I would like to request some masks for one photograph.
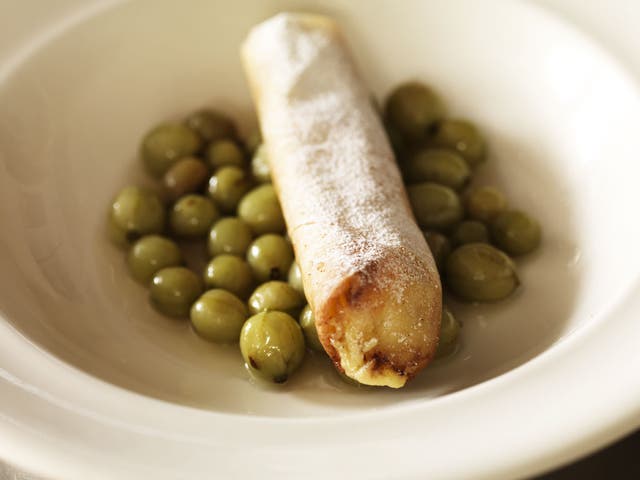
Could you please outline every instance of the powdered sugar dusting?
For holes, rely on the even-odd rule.
[[[400,174],[379,118],[370,102],[369,91],[360,80],[341,38],[331,22],[324,28],[312,28],[305,15],[281,14],[254,28],[245,43],[243,53],[260,75],[260,84],[255,89],[259,96],[260,122],[271,158],[274,177],[305,284],[320,296],[319,301],[328,297],[339,282],[352,273],[364,271],[371,263],[385,259],[385,268],[392,272],[393,283],[378,288],[392,290],[400,302],[405,285],[424,278],[425,269],[432,269],[428,247],[410,212]]]

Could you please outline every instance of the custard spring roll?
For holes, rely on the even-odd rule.
[[[380,120],[372,106],[368,91],[358,74],[336,23],[329,18],[317,15],[283,13],[265,21],[251,31],[242,47],[242,58],[257,109],[275,184],[302,274],[305,293],[313,311],[320,341],[336,366],[348,376],[364,384],[400,388],[431,360],[437,347],[440,324],[442,296],[440,281],[431,253],[413,217],[398,169]]]

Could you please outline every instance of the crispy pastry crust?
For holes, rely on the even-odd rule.
[[[437,347],[442,299],[440,281],[431,253],[412,215],[403,184],[381,122],[371,104],[369,94],[357,72],[336,24],[327,17],[303,14],[280,14],[255,27],[243,45],[242,58],[259,116],[273,177],[302,274],[306,296],[313,310],[320,341],[336,366],[348,376],[364,384],[401,387],[431,360]]]

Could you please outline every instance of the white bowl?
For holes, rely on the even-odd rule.
[[[182,3],[145,1],[86,5],[46,31],[0,66],[0,313],[0,456],[22,468],[57,478],[326,478],[497,478],[530,475],[596,448],[640,424],[639,283],[638,165],[640,112],[639,89],[607,54],[579,33],[535,7],[513,2],[325,1],[226,2],[205,0]],[[104,213],[115,191],[131,182],[147,182],[136,156],[139,139],[155,122],[177,118],[204,104],[229,110],[246,129],[254,118],[238,55],[239,43],[252,25],[283,9],[313,9],[339,18],[364,76],[379,97],[405,78],[423,79],[439,90],[453,115],[469,117],[482,126],[492,150],[477,183],[495,183],[506,190],[512,204],[534,213],[544,227],[544,243],[537,253],[518,262],[524,286],[511,301],[485,306],[454,306],[464,325],[461,350],[453,359],[432,366],[403,390],[357,389],[344,384],[318,355],[284,388],[267,389],[250,381],[236,348],[213,346],[194,336],[187,323],[165,319],[149,308],[144,290],[127,276],[121,254],[105,240]]]

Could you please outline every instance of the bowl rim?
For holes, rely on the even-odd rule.
[[[28,472],[63,478],[98,478],[120,472],[123,478],[138,478],[148,472],[149,461],[172,449],[184,453],[197,449],[194,466],[205,465],[216,458],[222,461],[239,458],[232,448],[222,448],[221,440],[234,445],[244,442],[264,459],[291,449],[319,468],[363,468],[363,460],[385,459],[389,442],[394,443],[394,454],[406,448],[401,458],[406,462],[398,473],[410,478],[424,474],[424,453],[431,446],[448,446],[471,454],[461,462],[445,471],[460,477],[497,478],[535,474],[593,451],[640,426],[640,379],[640,353],[636,347],[640,332],[635,316],[640,310],[640,282],[637,278],[617,302],[612,302],[608,311],[591,324],[571,333],[548,350],[528,362],[493,379],[427,402],[340,416],[303,419],[279,419],[210,412],[142,396],[89,375],[41,350],[6,321],[0,322],[0,398],[22,408],[9,414],[5,406],[0,408],[0,458]],[[0,66],[0,79],[18,63],[67,28],[123,1],[111,0],[88,7],[40,36]],[[402,438],[393,435],[393,427],[403,418],[441,433],[425,436],[420,432],[402,432]],[[551,17],[598,51],[603,50],[571,25]],[[365,452],[340,452],[340,448],[354,440],[367,447]],[[512,429],[514,419],[536,416],[534,421],[517,430]],[[486,432],[508,432],[498,443],[486,442]],[[325,450],[334,463],[313,460],[319,448]],[[134,447],[126,460],[117,440]],[[236,429],[260,432],[249,442]],[[545,403],[550,392],[562,391],[562,397]],[[428,466],[441,474],[447,466],[435,463]],[[615,346],[606,356],[598,355],[605,345]],[[110,465],[111,472],[95,472],[98,465]],[[526,5],[533,12],[547,15],[542,7]],[[474,405],[475,412],[465,413],[464,403]],[[217,439],[202,432],[222,431]],[[613,66],[633,83],[623,67]],[[354,428],[345,433],[345,421],[351,422]],[[239,465],[250,469],[257,468],[252,462]],[[576,372],[589,372],[588,382]],[[335,439],[335,445],[327,444],[325,439]],[[388,441],[371,442],[382,437]]]

